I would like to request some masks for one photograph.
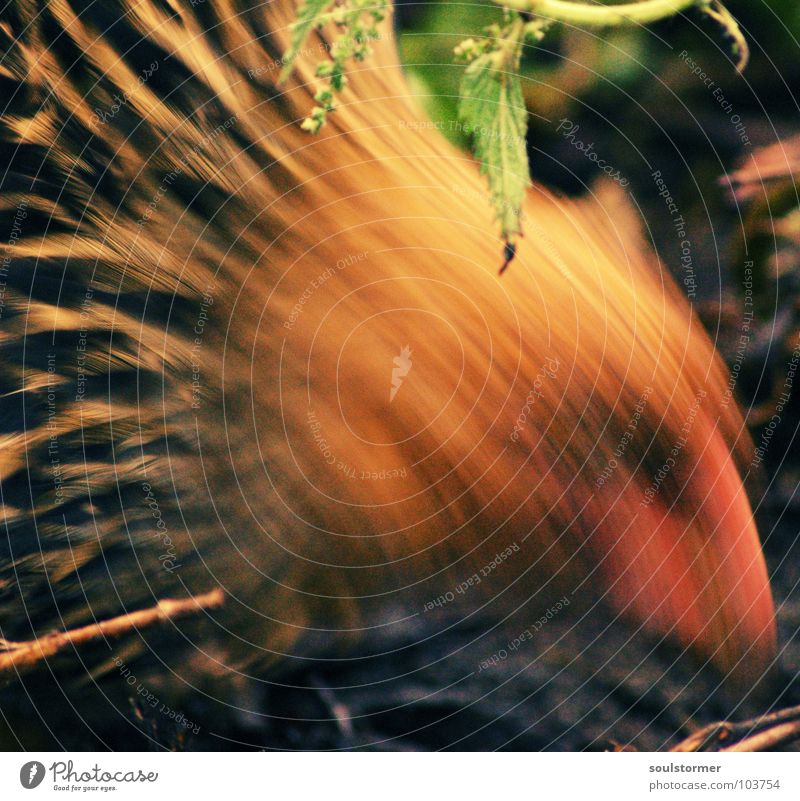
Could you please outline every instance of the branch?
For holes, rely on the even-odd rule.
[[[518,11],[530,13],[542,18],[579,25],[600,27],[621,25],[627,22],[646,24],[670,17],[696,6],[707,6],[708,0],[643,0],[636,2],[613,5],[604,5],[564,0],[495,0],[498,4]]]
[[[108,637],[117,637],[134,630],[197,613],[202,610],[220,607],[224,602],[224,593],[218,588],[205,594],[184,599],[163,599],[154,607],[129,613],[76,629],[48,634],[31,641],[16,643],[0,640],[0,674],[11,669],[29,670],[43,660],[55,655],[70,646],[76,647]]]
[[[714,723],[699,730],[671,749],[672,752],[696,752],[703,751],[726,752],[747,752],[762,751],[800,739],[800,705],[746,721],[734,723],[726,721]]]

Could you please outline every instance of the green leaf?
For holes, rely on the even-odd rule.
[[[292,24],[292,35],[289,47],[284,56],[284,61],[279,80],[281,82],[285,81],[292,71],[294,64],[310,33],[313,29],[325,21],[325,12],[334,0],[307,0],[298,10],[297,20]]]
[[[497,69],[498,52],[478,56],[466,69],[462,79],[460,93],[459,116],[467,132],[472,135],[474,152],[481,163],[481,172],[487,175],[491,198],[506,241],[510,243],[520,231],[520,213],[526,189],[530,183],[525,138],[527,119],[517,62],[512,69]]]

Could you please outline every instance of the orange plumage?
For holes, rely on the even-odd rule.
[[[59,489],[44,469],[34,477],[37,493],[6,501],[13,542],[45,544],[5,554],[4,637],[19,640],[222,586],[228,599],[169,669],[155,668],[152,680],[177,689],[183,679],[287,668],[295,657],[368,651],[372,633],[389,629],[511,547],[508,562],[467,599],[469,608],[492,619],[526,601],[541,609],[565,593],[585,609],[598,599],[747,684],[769,667],[775,648],[773,608],[763,556],[736,462],[749,447],[740,416],[724,393],[727,375],[692,311],[639,236],[640,223],[619,190],[601,184],[584,200],[565,199],[534,185],[524,204],[524,235],[512,266],[498,278],[500,244],[478,167],[428,123],[409,91],[388,34],[369,63],[355,70],[341,104],[319,136],[307,136],[297,125],[310,103],[313,58],[302,57],[287,88],[276,83],[294,5],[286,1],[246,11],[237,4],[131,3],[124,23],[135,48],[102,29],[106,21],[54,0],[40,18],[20,2],[4,63],[29,99],[4,120],[6,141],[23,142],[50,180],[6,189],[6,208],[25,195],[30,224],[10,251],[18,315],[5,323],[7,371],[27,400],[10,390],[5,402],[44,407],[48,377],[45,355],[14,356],[12,345],[41,332],[63,344],[54,358],[58,399],[54,429],[64,456]],[[1,478],[14,481],[43,463],[52,432],[43,423],[5,436]],[[70,292],[24,291],[34,263],[40,264],[34,282],[63,275]],[[46,47],[44,18],[69,34],[69,48]],[[132,662],[147,650],[147,631],[125,646]],[[29,177],[30,163],[11,153],[10,174]],[[425,620],[433,635],[450,620],[444,611]],[[114,87],[130,90],[112,116]],[[88,330],[87,357],[74,353]]]

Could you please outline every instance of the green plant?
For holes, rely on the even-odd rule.
[[[748,47],[735,19],[719,0],[645,0],[609,5],[568,0],[493,0],[502,10],[502,21],[486,27],[481,36],[464,40],[455,49],[455,58],[466,65],[460,87],[459,118],[488,181],[490,195],[505,244],[502,272],[515,255],[515,241],[521,232],[521,207],[530,176],[525,141],[527,117],[521,90],[520,64],[525,46],[539,43],[553,23],[564,22],[580,26],[604,28],[648,24],[694,9],[716,20],[730,39],[738,70],[743,70],[748,58]],[[315,95],[316,105],[301,126],[314,134],[324,125],[328,113],[335,108],[335,96],[346,84],[345,66],[350,59],[362,61],[370,55],[369,43],[379,37],[377,25],[385,17],[388,0],[305,0],[293,25],[291,44],[285,56],[281,80],[287,78],[310,32],[332,22],[341,30],[331,49],[329,58],[317,64],[316,75],[324,81]]]

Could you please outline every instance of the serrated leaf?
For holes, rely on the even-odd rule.
[[[481,164],[481,172],[487,175],[491,199],[505,239],[510,243],[520,231],[520,214],[525,191],[530,182],[525,137],[527,122],[527,114],[523,99],[520,78],[516,71],[501,70],[496,68],[496,53],[489,53],[476,58],[464,71],[460,91],[459,116],[466,129],[473,136],[473,149]]]
[[[295,62],[307,39],[312,30],[323,21],[323,15],[334,0],[306,0],[298,10],[297,20],[292,24],[292,35],[289,47],[284,55],[284,63],[280,75],[279,81],[283,82],[289,77]]]

